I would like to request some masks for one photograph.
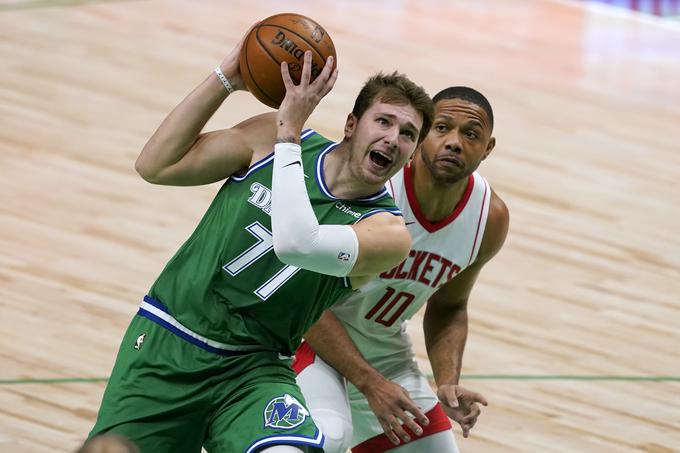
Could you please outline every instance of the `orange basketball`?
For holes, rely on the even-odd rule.
[[[312,80],[320,74],[328,57],[333,56],[336,65],[336,50],[330,37],[323,27],[313,20],[302,15],[291,13],[282,13],[266,18],[253,28],[246,38],[240,57],[240,72],[247,87],[260,102],[277,109],[285,96],[285,88],[281,74],[280,64],[284,61],[289,64],[289,71],[294,82],[299,84],[302,68],[304,51],[312,50],[312,63],[311,74]]]

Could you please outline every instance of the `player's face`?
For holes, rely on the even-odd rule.
[[[435,180],[444,183],[452,183],[467,177],[474,172],[494,147],[496,141],[491,135],[491,125],[486,111],[481,107],[473,103],[459,99],[442,99],[435,104],[435,118],[431,129],[423,142],[421,151],[423,160]]]
[[[367,184],[383,184],[394,174],[403,167],[416,149],[418,137],[423,122],[421,114],[410,104],[401,105],[385,103],[376,101],[364,113],[358,121],[351,114],[346,127],[346,134],[351,131],[351,155],[349,164],[352,171],[359,178]]]

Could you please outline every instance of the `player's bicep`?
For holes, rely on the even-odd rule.
[[[391,268],[397,265],[406,258],[411,246],[411,238],[404,224],[402,217],[393,215],[389,213],[380,213],[372,216],[352,226],[359,242],[359,254],[350,276],[374,275]]]
[[[254,161],[264,156],[265,152],[271,152],[271,148],[275,138],[275,127],[274,118],[270,113],[251,118],[229,129],[218,130],[200,134],[184,155],[177,162],[161,167],[150,177],[144,177],[149,182],[168,185],[196,185],[207,184],[222,180],[246,168]]]
[[[452,307],[465,305],[471,293],[477,279],[483,266],[482,262],[476,262],[466,268],[454,278],[450,280],[439,288],[430,298],[428,302],[428,306],[442,307]]]
[[[224,179],[249,165],[253,151],[238,131],[227,129],[201,134],[186,154],[177,162],[159,170],[151,182],[159,184],[182,186],[208,184]]]

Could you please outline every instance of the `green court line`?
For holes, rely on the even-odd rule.
[[[461,381],[467,380],[520,381],[629,381],[680,382],[680,376],[626,376],[604,375],[530,375],[508,374],[471,374],[461,376]],[[41,379],[0,379],[0,385],[35,384],[85,383],[100,383],[109,381],[107,377],[94,377],[90,378],[63,378]],[[433,379],[433,375],[427,375],[428,379]]]
[[[525,375],[503,374],[493,374],[487,375],[477,374],[461,375],[461,380],[511,380],[520,381],[539,380],[562,381],[676,381],[680,382],[680,376],[640,376],[594,375]],[[433,376],[428,375],[428,377],[433,378]]]

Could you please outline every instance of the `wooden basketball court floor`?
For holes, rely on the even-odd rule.
[[[680,24],[577,3],[541,0],[429,1],[263,1],[71,1],[0,1],[0,452],[73,451],[90,430],[123,332],[145,291],[200,218],[218,187],[174,188],[149,185],[134,173],[133,164],[139,150],[167,112],[211,71],[253,21],[284,10],[305,13],[324,24],[337,44],[340,79],[308,123],[331,137],[340,138],[344,119],[362,82],[375,70],[403,70],[433,94],[448,85],[469,85],[485,93],[495,108],[497,148],[480,169],[511,209],[511,229],[504,249],[483,273],[470,303],[470,330],[461,384],[484,393],[490,402],[469,439],[457,438],[463,452],[680,452],[680,232],[678,181],[680,177]],[[228,127],[242,118],[267,110],[246,93],[238,93],[207,127]],[[428,369],[418,318],[409,324],[424,367]]]

